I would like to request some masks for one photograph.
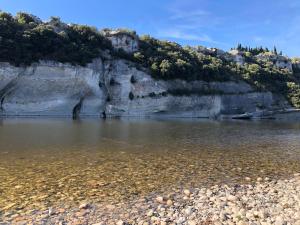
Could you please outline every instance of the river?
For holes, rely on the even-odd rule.
[[[249,177],[253,181],[260,177],[278,178],[287,177],[300,170],[300,123],[268,121],[220,121],[198,120],[154,120],[130,119],[110,120],[88,119],[74,121],[67,119],[40,119],[20,118],[18,119],[1,119],[0,124],[0,206],[10,206],[6,210],[23,211],[34,209],[43,209],[61,204],[72,206],[86,200],[93,202],[113,202],[127,201],[138,196],[145,196],[151,193],[158,193],[181,187],[190,187],[209,186],[217,184],[249,182]]]

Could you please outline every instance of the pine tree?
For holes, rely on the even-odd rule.
[[[242,45],[239,43],[237,47],[237,50],[242,50]]]
[[[274,50],[273,51],[275,55],[277,55],[277,51],[276,46],[274,46]]]

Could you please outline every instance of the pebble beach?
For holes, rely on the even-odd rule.
[[[250,225],[300,225],[300,174],[296,173],[291,178],[284,180],[271,180],[268,178],[259,178],[255,181],[249,181],[247,177],[245,180],[249,183],[230,185],[216,185],[208,188],[176,189],[162,195],[157,195],[153,193],[146,196],[141,196],[132,201],[115,204],[95,204],[84,201],[75,208],[67,209],[62,206],[41,211],[32,210],[30,214],[10,214],[8,210],[2,216],[0,225],[13,224],[23,225],[28,224],[78,224],[111,225],[109,224],[124,225],[134,224],[141,225],[147,225],[154,224],[163,225],[167,224],[174,225],[180,224],[195,225],[206,225],[210,224],[217,225],[227,224]]]

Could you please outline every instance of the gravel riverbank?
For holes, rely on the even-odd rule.
[[[59,208],[50,208],[44,211],[35,211],[25,214],[11,214],[3,208],[2,210],[6,212],[2,215],[2,224],[95,224],[99,225],[112,224],[122,225],[129,224],[147,225],[148,224],[185,224],[189,225],[228,224],[238,224],[265,225],[269,224],[282,225],[300,225],[300,174],[295,174],[292,178],[285,180],[270,181],[269,179],[258,178],[257,181],[251,184],[214,186],[209,188],[183,189],[174,190],[170,193],[160,196],[154,195],[144,196],[132,201],[115,205],[104,204],[100,205],[95,205],[85,201],[76,208],[71,209]]]

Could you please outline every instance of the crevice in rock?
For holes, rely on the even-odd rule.
[[[5,96],[1,98],[0,105],[0,111],[4,111],[3,105],[5,97]]]
[[[79,102],[74,106],[72,113],[73,120],[75,120],[79,118],[80,113],[82,105],[84,98],[85,97],[81,97]]]
[[[107,103],[111,101],[111,95],[110,91],[111,87],[114,82],[110,82],[113,80],[110,75],[110,73],[112,69],[113,66],[111,61],[107,60],[104,64],[103,62],[103,76],[102,87],[106,97],[105,106],[104,108],[106,108]]]
[[[12,92],[17,83],[18,77],[17,77],[13,79],[9,82],[9,83],[5,85],[5,87],[0,90],[0,111],[4,111],[4,109],[3,104],[6,96]]]

